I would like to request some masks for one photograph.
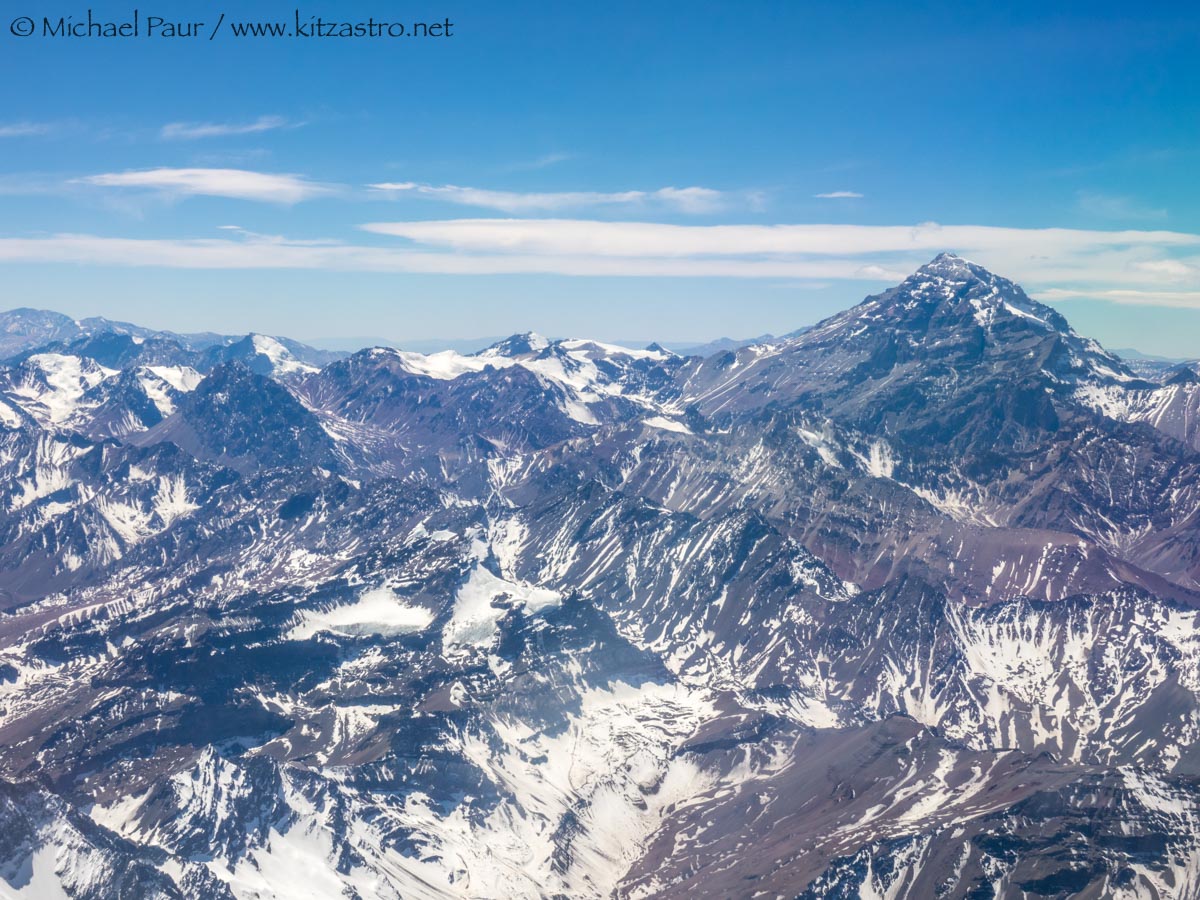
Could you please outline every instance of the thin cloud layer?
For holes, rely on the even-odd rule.
[[[1100,300],[1123,305],[1150,306],[1191,309],[1200,309],[1200,291],[1167,291],[1084,289],[1066,289],[1053,288],[1034,293],[1037,298],[1046,302],[1052,302],[1060,300]]]
[[[840,190],[830,192],[814,194],[814,198],[821,199],[861,199],[864,195],[861,193],[853,191]]]
[[[634,259],[579,255],[563,256],[489,253],[473,254],[345,244],[331,241],[300,241],[241,232],[245,239],[196,239],[192,240],[111,238],[82,234],[62,234],[41,238],[0,238],[0,262],[71,263],[199,269],[288,269],[446,274],[512,274],[531,273],[598,276],[870,279],[876,276],[891,280],[904,273],[876,269],[854,260],[785,261],[726,259]]]
[[[252,122],[239,124],[227,123],[190,123],[182,122],[166,124],[160,131],[160,137],[165,140],[195,140],[219,137],[255,134],[288,127],[288,120],[280,116],[269,115],[260,117]]]
[[[45,237],[0,239],[0,262],[64,263],[203,269],[286,269],[436,274],[549,274],[573,276],[757,278],[888,283],[899,281],[940,250],[954,250],[1015,278],[1045,300],[1091,298],[1115,303],[1200,308],[1200,235],[1175,232],[995,228],[984,226],[845,226],[811,225],[751,226],[677,226],[648,223],[610,223],[562,220],[455,220],[367,225],[371,233],[402,238],[405,244],[349,244],[331,240],[301,241],[225,228],[226,238],[186,240],[141,240],[70,234]]]
[[[415,195],[460,205],[491,209],[511,214],[540,213],[609,206],[650,206],[667,207],[683,213],[702,214],[716,211],[724,206],[726,198],[722,191],[696,186],[684,188],[666,187],[651,191],[633,190],[617,192],[572,191],[568,192],[514,192],[450,185],[433,185],[410,182],[386,182],[368,185],[372,190],[393,195]]]
[[[50,123],[27,122],[20,122],[0,124],[0,138],[12,138],[42,136],[48,134],[55,129]]]
[[[102,187],[149,190],[172,196],[210,196],[285,204],[293,204],[332,192],[328,186],[317,184],[297,175],[265,173],[231,168],[159,168],[155,169],[100,174],[77,179],[73,182]]]
[[[839,255],[914,253],[931,254],[947,249],[968,253],[1055,257],[1060,254],[1082,254],[1109,248],[1200,247],[1200,235],[1167,231],[1101,231],[1070,229],[1026,229],[969,225],[952,227],[929,222],[913,226],[870,226],[829,224],[765,225],[689,225],[561,219],[460,219],[370,223],[360,226],[367,231],[460,251],[503,251],[561,255],[584,254],[602,256],[639,257]]]

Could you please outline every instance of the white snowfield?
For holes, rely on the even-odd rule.
[[[305,640],[323,631],[344,635],[387,635],[422,631],[431,624],[434,617],[432,612],[422,607],[407,604],[386,586],[363,591],[353,603],[334,607],[322,612],[306,612],[301,615],[301,621],[286,635],[289,640]]]

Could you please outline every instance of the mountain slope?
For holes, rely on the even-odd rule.
[[[795,896],[1173,898],[1200,897],[1200,469],[1188,373],[1147,382],[1008,280],[944,254],[895,287],[805,331],[701,358],[520,334],[472,355],[375,349],[326,360],[289,341],[253,335],[204,347],[123,327],[103,329],[24,312],[12,319],[22,348],[0,371],[0,836],[6,847],[0,894],[92,898],[114,883],[125,897],[334,898]]]

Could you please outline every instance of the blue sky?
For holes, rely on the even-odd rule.
[[[1047,11],[1040,5],[750,2],[485,3],[426,0],[411,4],[340,3],[300,7],[329,20],[453,21],[453,37],[422,39],[236,39],[225,28],[213,39],[16,37],[9,20],[87,14],[48,2],[6,3],[0,27],[0,69],[9,88],[0,104],[0,306],[32,305],[180,330],[260,331],[312,338],[376,336],[400,341],[497,335],[526,330],[614,339],[698,340],[792,330],[880,290],[943,249],[955,250],[1019,281],[1102,342],[1172,355],[1200,356],[1200,15],[1181,4],[1087,4]],[[227,21],[291,20],[296,3],[228,3]],[[165,3],[140,13],[215,25],[222,4],[199,16],[180,13],[196,4]],[[96,20],[127,20],[134,4],[91,3]]]

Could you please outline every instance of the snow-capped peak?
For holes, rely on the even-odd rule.
[[[24,376],[18,378],[10,389],[14,397],[36,418],[46,424],[54,426],[67,422],[76,414],[85,394],[105,380],[118,374],[117,370],[105,368],[94,361],[83,357],[54,353],[42,353],[29,357],[22,366]]]
[[[644,349],[634,349],[618,345],[591,340],[577,339],[568,339],[558,342],[558,346],[567,352],[587,354],[591,359],[617,357],[624,357],[636,360],[645,359],[660,360],[665,359],[673,355],[669,351],[651,346]]]
[[[269,360],[274,374],[278,375],[299,374],[306,374],[318,371],[317,367],[306,364],[297,359],[287,347],[277,339],[272,337],[258,334],[250,334],[250,339],[255,352]]]
[[[991,274],[976,263],[952,252],[940,252],[931,261],[918,269],[916,274],[937,274],[945,276],[956,275],[966,275]]]
[[[473,355],[483,359],[530,357],[538,355],[551,346],[552,342],[547,337],[531,331],[513,335],[486,348]]]

